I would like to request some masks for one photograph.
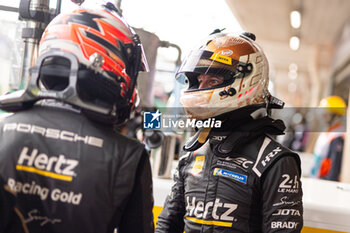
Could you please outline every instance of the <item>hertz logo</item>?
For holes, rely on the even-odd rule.
[[[68,159],[63,155],[59,155],[58,157],[54,156],[49,157],[49,156],[43,153],[39,153],[37,149],[33,149],[33,150],[29,155],[29,151],[28,147],[24,147],[21,152],[16,166],[16,170],[20,170],[23,171],[37,174],[43,176],[49,177],[55,179],[66,181],[72,181],[72,177],[76,175],[74,170],[79,163],[77,160]]]
[[[231,65],[232,65],[232,58],[216,53],[214,53],[210,58],[210,59],[224,64]]]
[[[232,227],[234,221],[238,220],[231,215],[237,209],[238,205],[236,204],[220,202],[220,198],[215,198],[215,202],[211,201],[210,202],[196,201],[196,197],[187,196],[186,198],[187,204],[186,208],[187,214],[186,219],[193,222],[202,224],[207,225],[211,225],[227,227]]]

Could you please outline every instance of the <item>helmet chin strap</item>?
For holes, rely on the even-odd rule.
[[[212,129],[213,128],[200,128],[193,137],[190,138],[185,144],[183,148],[186,151],[194,151],[198,149],[203,145],[204,145],[209,138],[210,133]],[[266,116],[264,117],[269,117],[271,114],[271,109],[282,109],[284,106],[284,102],[281,100],[269,94],[268,94],[265,99],[265,104]],[[253,119],[258,118],[262,118],[258,115],[262,112],[257,111],[255,111],[252,116],[251,116]],[[253,116],[255,112],[256,112],[256,117]],[[237,137],[233,135],[232,137]],[[224,151],[226,151],[225,148]]]
[[[194,151],[198,149],[203,145],[205,144],[209,137],[209,136],[211,129],[212,128],[200,128],[195,135],[188,140],[185,144],[183,148],[186,151]]]
[[[222,139],[224,140],[219,141],[215,141],[211,139],[214,146],[213,149],[214,154],[219,157],[225,157],[230,156],[231,152],[238,148],[243,144],[248,143],[252,139],[266,134],[273,135],[280,135],[284,133],[285,127],[283,121],[279,120],[275,120],[267,116],[255,119],[253,119],[238,127],[227,136]]]
[[[134,68],[131,75],[131,82],[130,87],[127,93],[127,101],[130,102],[133,95],[134,89],[136,85],[139,69],[139,68],[141,65],[142,47],[141,49],[140,44],[141,44],[139,36],[136,34],[135,34],[133,39],[135,44],[136,44],[134,49],[135,57],[135,61]]]
[[[266,106],[265,107],[266,112],[266,116],[271,116],[271,111],[269,98],[271,97],[269,97],[265,99]]]
[[[270,116],[271,114],[271,109],[283,109],[285,103],[281,100],[275,97],[270,94],[268,94],[268,95],[265,99],[266,116]]]

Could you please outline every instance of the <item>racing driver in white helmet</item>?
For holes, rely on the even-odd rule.
[[[164,207],[158,219],[156,233],[195,233],[278,232],[300,232],[303,226],[303,216],[300,160],[298,155],[275,141],[274,136],[282,134],[285,128],[283,121],[272,119],[269,115],[271,108],[283,108],[284,102],[270,95],[268,88],[269,77],[268,62],[262,50],[255,42],[255,35],[251,33],[233,34],[216,30],[197,48],[186,57],[176,75],[177,79],[187,82],[188,88],[183,94],[180,100],[186,112],[193,119],[202,120],[213,118],[223,121],[220,128],[199,128],[194,136],[185,143],[174,177],[174,185],[165,202]]]

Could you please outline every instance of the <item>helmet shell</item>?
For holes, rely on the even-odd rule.
[[[218,33],[210,36],[197,48],[193,50],[185,59],[177,74],[177,80],[188,80],[189,88],[183,94],[180,101],[185,108],[186,112],[194,118],[200,119],[204,119],[216,116],[241,108],[249,106],[260,106],[265,103],[267,97],[270,95],[268,91],[269,73],[269,66],[265,55],[259,46],[251,39],[245,36],[231,33]],[[201,74],[207,74],[216,75],[224,77],[223,84],[208,88],[202,89],[198,89],[198,84],[197,77]]]
[[[119,114],[118,121],[122,121],[128,117],[137,100],[136,83],[138,72],[148,70],[147,64],[141,43],[138,37],[134,31],[126,22],[119,13],[106,6],[102,6],[95,9],[85,9],[81,8],[69,13],[64,13],[59,15],[51,21],[44,32],[40,42],[39,51],[39,57],[44,56],[51,51],[63,51],[74,55],[79,64],[79,72],[78,83],[82,78],[83,70],[91,72],[85,72],[84,82],[91,87],[86,88],[88,93],[84,96],[94,96],[97,98],[104,96],[100,100],[108,102],[111,114]],[[52,82],[47,79],[59,79],[57,75],[47,75],[42,81],[44,85]],[[57,66],[57,62],[54,60],[48,65]],[[45,77],[44,68],[41,74]],[[79,102],[75,105],[79,106]],[[84,104],[82,107],[88,106]]]

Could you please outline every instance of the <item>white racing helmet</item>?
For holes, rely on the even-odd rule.
[[[255,36],[251,33],[236,34],[230,33],[224,33],[220,32],[212,34],[197,48],[191,51],[189,55],[184,60],[176,75],[177,80],[188,85],[188,89],[184,91],[180,100],[187,114],[196,119],[200,120],[221,115],[240,108],[249,107],[256,109],[270,105],[269,107],[282,108],[284,103],[276,98],[272,97],[268,91],[269,73],[269,66],[265,55],[261,48],[255,42]],[[200,74],[208,74],[223,77],[223,83],[212,87],[199,89],[199,84],[197,79]]]

